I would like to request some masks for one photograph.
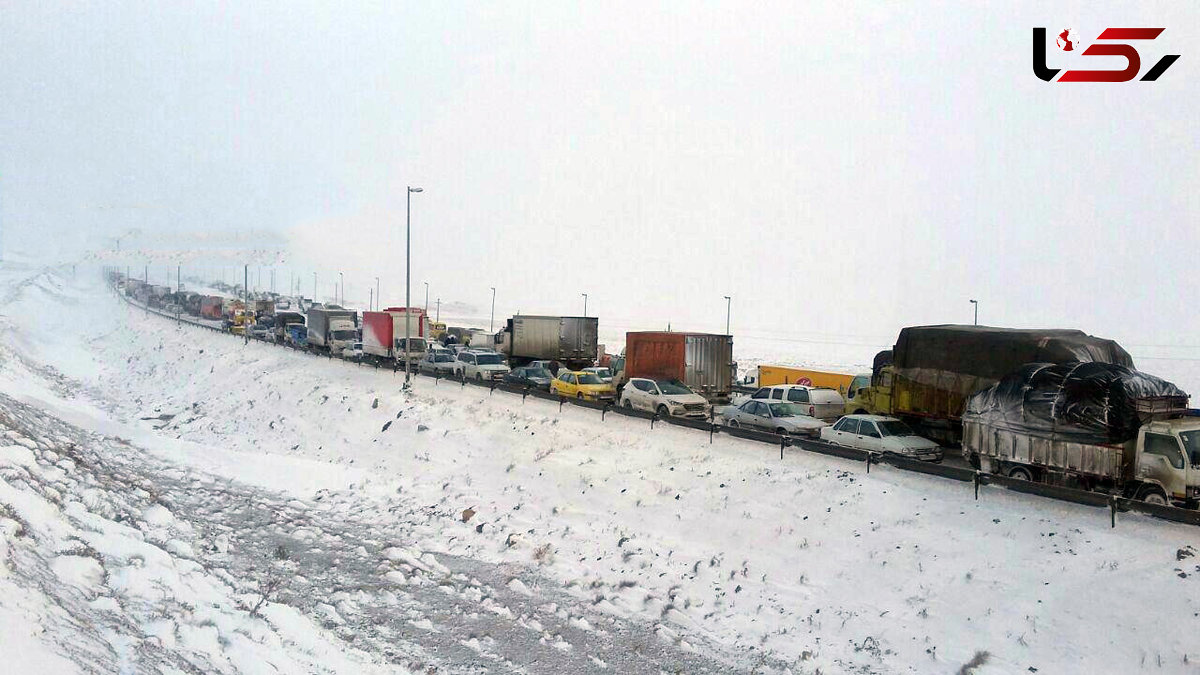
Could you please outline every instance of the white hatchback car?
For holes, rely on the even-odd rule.
[[[707,418],[711,409],[707,401],[682,383],[675,380],[654,380],[646,378],[631,378],[622,391],[620,405],[628,409],[639,409],[657,413],[661,416],[678,416],[700,418]]]
[[[835,444],[875,452],[887,453],[934,462],[942,462],[944,454],[943,449],[935,442],[919,436],[904,422],[896,418],[873,415],[856,414],[844,416],[834,426],[821,429],[820,439]]]

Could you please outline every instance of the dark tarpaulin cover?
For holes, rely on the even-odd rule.
[[[976,422],[991,428],[1040,437],[1082,443],[1120,443],[1133,439],[1144,422],[1146,405],[1142,404],[1140,415],[1138,402],[1157,401],[1173,410],[1186,409],[1188,395],[1172,383],[1122,365],[1089,362],[1060,364],[1032,363],[1001,379],[998,383],[971,396],[962,422]]]
[[[1114,341],[1088,335],[1082,331],[1070,329],[1019,329],[961,325],[910,326],[901,330],[893,352],[894,366],[898,371],[912,369],[948,371],[996,381],[1028,363],[1101,362],[1133,367],[1131,356]]]

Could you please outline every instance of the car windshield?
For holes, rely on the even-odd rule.
[[[1200,430],[1193,430],[1191,431],[1180,431],[1179,436],[1183,443],[1185,450],[1190,462],[1194,465],[1200,465]]]
[[[892,421],[884,421],[876,422],[882,436],[912,436],[916,433],[905,423],[897,419]]]
[[[547,370],[543,368],[530,368],[525,371],[526,377],[533,378],[551,378],[552,374]]]
[[[494,354],[480,353],[476,355],[476,363],[479,365],[498,365],[502,364],[502,357],[498,354]]]
[[[332,332],[332,339],[339,340],[349,340],[354,339],[356,335],[355,331],[351,330],[338,330]]]
[[[676,380],[655,380],[663,395],[687,395],[693,393],[686,385]]]
[[[598,368],[598,369],[591,371],[597,375],[602,378],[607,378],[612,377],[611,371],[607,368]]]
[[[604,383],[596,374],[589,372],[581,372],[578,378],[579,384],[591,385],[602,384]]]
[[[788,417],[804,415],[803,409],[799,406],[792,403],[781,402],[779,403],[770,403],[770,409],[773,417]]]
[[[451,362],[455,361],[454,355],[449,354],[438,354],[434,356],[435,362]]]

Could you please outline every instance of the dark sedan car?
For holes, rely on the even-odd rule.
[[[524,385],[548,391],[553,376],[547,369],[539,367],[521,367],[513,370],[504,376],[504,381],[511,384]]]

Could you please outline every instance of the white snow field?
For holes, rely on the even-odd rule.
[[[775,447],[687,430],[599,412],[421,378],[402,392],[403,375],[325,359],[176,323],[128,306],[104,286],[96,272],[6,262],[0,269],[0,627],[0,662],[18,672],[356,672],[1135,673],[1194,673],[1200,658],[1195,637],[1200,600],[1200,530],[1126,513],[1111,530],[1108,512],[986,488],[977,502],[969,485],[816,455],[791,450],[782,461]]]

